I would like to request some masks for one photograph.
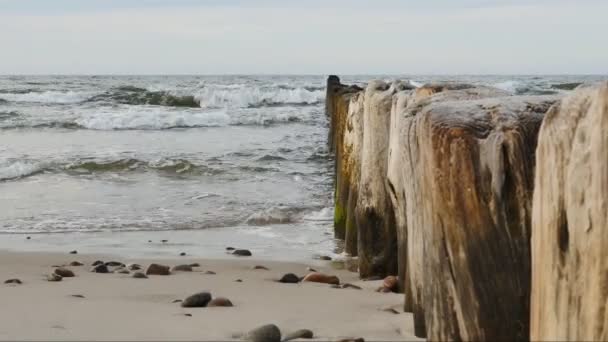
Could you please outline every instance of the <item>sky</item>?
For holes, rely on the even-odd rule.
[[[0,0],[0,74],[405,74],[608,74],[608,45],[605,40],[608,29],[608,1],[602,0],[133,0]]]

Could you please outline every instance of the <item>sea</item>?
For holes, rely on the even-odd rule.
[[[300,259],[322,254],[340,254],[340,242],[333,239],[333,159],[327,148],[328,122],[324,109],[326,75],[284,76],[230,75],[193,76],[0,76],[0,249],[38,251],[110,253],[132,256],[174,256],[182,252],[203,257],[225,257],[225,246],[248,248],[261,258]],[[341,77],[344,83],[364,84],[373,79],[406,79],[416,85],[444,81],[494,86],[516,94],[547,94],[566,93],[579,83],[603,80],[606,76],[478,76],[358,75]]]

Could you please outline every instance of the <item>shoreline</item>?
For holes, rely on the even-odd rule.
[[[4,279],[19,278],[23,285],[0,284],[0,296],[3,302],[3,309],[0,313],[0,340],[42,339],[47,340],[203,340],[223,341],[239,340],[238,335],[263,324],[276,324],[284,335],[298,329],[311,329],[317,341],[337,340],[348,337],[362,337],[369,341],[379,340],[392,341],[414,340],[412,316],[402,311],[402,294],[374,292],[382,281],[360,281],[357,273],[334,269],[329,262],[316,260],[296,262],[272,261],[246,258],[222,259],[205,259],[189,256],[174,258],[136,258],[130,259],[104,255],[37,252],[15,252],[0,250],[0,272]],[[135,279],[126,274],[100,274],[90,272],[90,264],[99,259],[106,261],[115,260],[125,263],[139,263],[144,267],[153,262],[171,266],[196,262],[201,265],[192,272],[179,272],[166,276],[151,276],[147,279]],[[342,282],[361,286],[361,290],[332,288],[328,285],[315,283],[284,284],[276,281],[286,272],[304,276],[310,266],[321,272],[338,276]],[[236,306],[228,308],[183,308],[172,300],[181,299],[201,291],[209,291],[215,297],[228,297]],[[73,261],[81,261],[85,266],[68,267],[77,275],[58,282],[48,282],[44,275],[53,272],[53,265],[68,264]],[[255,265],[264,265],[270,270],[254,270]],[[394,308],[398,314],[381,309]],[[217,274],[205,274],[210,270]],[[81,294],[84,298],[72,296]]]

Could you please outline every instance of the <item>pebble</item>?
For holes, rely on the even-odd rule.
[[[133,273],[132,277],[138,279],[146,279],[148,278],[147,275],[142,272],[137,272]]]
[[[213,271],[207,271],[203,274],[211,275],[215,275],[217,273]]]
[[[270,269],[262,265],[257,265],[252,268],[255,270],[268,270]]]
[[[151,243],[152,241],[153,240],[148,240],[148,243]]]
[[[281,342],[281,331],[277,326],[273,324],[266,325],[261,326],[252,330],[245,334],[244,339],[251,342]]]
[[[176,272],[180,271],[185,272],[192,272],[192,268],[190,265],[186,265],[184,264],[182,265],[177,265],[171,268],[171,272]]]
[[[79,253],[75,250],[71,251],[70,250],[69,254],[75,254]]]
[[[26,239],[29,240],[32,238],[29,236],[27,236]]]
[[[226,247],[227,252],[228,251],[232,251],[236,249],[233,247]]]
[[[98,264],[92,268],[91,272],[98,273],[109,273],[108,267],[104,264]]]
[[[185,313],[184,316],[188,317],[192,317],[192,314],[188,313]]]
[[[339,342],[364,342],[366,341],[362,338],[345,338],[347,339],[343,339],[336,341]]]
[[[167,243],[169,241],[165,239],[164,239],[160,241],[163,243]]]
[[[169,266],[162,265],[153,263],[149,265],[146,271],[146,275],[168,275],[170,274],[170,270]]]
[[[292,273],[288,273],[284,275],[279,279],[279,282],[284,283],[294,284],[299,283],[300,279],[298,276]]]
[[[314,282],[319,283],[332,284],[339,285],[340,283],[339,278],[335,276],[332,276],[317,272],[312,272],[305,276],[303,280],[305,282]]]
[[[190,296],[183,300],[181,304],[182,307],[205,307],[211,301],[212,297],[210,293],[208,292],[201,292]]]
[[[397,277],[393,276],[387,276],[383,281],[383,286],[388,289],[392,291],[397,291],[398,289],[399,282]]]
[[[99,265],[104,264],[104,262],[100,260],[95,261],[93,264],[92,262],[92,266],[96,266]]]
[[[57,282],[62,280],[62,277],[60,275],[53,273],[47,276],[47,281],[52,282]]]
[[[296,339],[311,339],[315,336],[314,335],[313,331],[308,329],[302,329],[295,331],[286,335],[282,340],[284,342]]]
[[[381,309],[381,311],[387,312],[395,314],[399,314],[399,312],[393,308],[383,308],[385,309]]]
[[[200,264],[198,263],[193,263],[188,266],[195,268],[193,267],[200,267]]]
[[[74,272],[68,269],[60,267],[61,268],[56,268],[54,271],[54,273],[64,278],[67,277],[73,277],[75,276]]]
[[[243,280],[241,279],[236,279],[235,282],[243,282]]]
[[[111,267],[125,267],[125,264],[121,263],[122,262],[112,261],[108,261],[110,262],[106,262],[105,265]]]
[[[228,299],[223,297],[219,297],[212,299],[207,305],[207,307],[233,307],[233,306],[232,302]]]
[[[232,254],[236,256],[252,256],[252,254],[249,250],[243,249],[237,249],[233,251]]]
[[[362,288],[356,285],[348,283],[346,283],[342,285],[342,288],[349,288],[358,290],[362,290]]]
[[[177,300],[173,300],[172,303],[180,303],[184,301],[180,299],[175,299]]]
[[[182,252],[178,255],[182,256],[186,256],[186,253],[184,252]]]
[[[71,296],[71,297],[80,298],[85,298],[85,296],[80,294],[74,294],[72,295]]]
[[[19,279],[13,278],[15,279],[9,279],[4,282],[4,284],[22,284],[22,281]]]
[[[331,261],[332,259],[331,257],[327,256],[320,256],[319,259],[322,260],[327,261]]]
[[[127,264],[127,269],[128,269],[132,271],[141,270],[142,268],[142,266],[138,264],[129,264],[128,266]]]
[[[83,266],[84,264],[78,261],[73,261],[68,265],[71,266],[75,266],[73,267],[79,266]]]

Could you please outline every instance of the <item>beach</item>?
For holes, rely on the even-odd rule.
[[[332,261],[310,260],[310,262],[279,262],[227,255],[225,259],[200,259],[187,256],[164,259],[127,259],[116,256],[70,254],[66,253],[0,252],[0,272],[6,280],[18,277],[23,283],[18,285],[8,284],[0,285],[0,299],[2,306],[0,313],[0,340],[174,340],[221,341],[240,340],[242,334],[253,328],[267,324],[276,324],[284,334],[300,329],[312,329],[316,341],[327,341],[363,337],[367,341],[397,341],[414,340],[411,314],[402,312],[403,298],[402,294],[374,292],[383,281],[360,281],[357,273],[336,269]],[[96,260],[121,262],[126,264],[137,263],[146,268],[151,262],[171,266],[194,263],[201,264],[191,272],[175,272],[167,276],[150,275],[148,279],[135,279],[129,274],[102,274],[90,272],[91,264]],[[308,273],[307,267],[312,267],[317,271],[338,276],[341,282],[361,286],[361,290],[349,288],[333,288],[327,284],[304,282],[295,285],[276,282],[286,273],[294,273],[302,277]],[[227,297],[235,307],[182,308],[176,301],[202,291],[209,291],[213,297]],[[53,272],[55,266],[68,264],[74,261],[82,262],[83,266],[67,267],[77,276],[57,282],[48,282],[45,276]],[[269,269],[253,269],[258,265]],[[395,313],[384,309],[395,309]]]

